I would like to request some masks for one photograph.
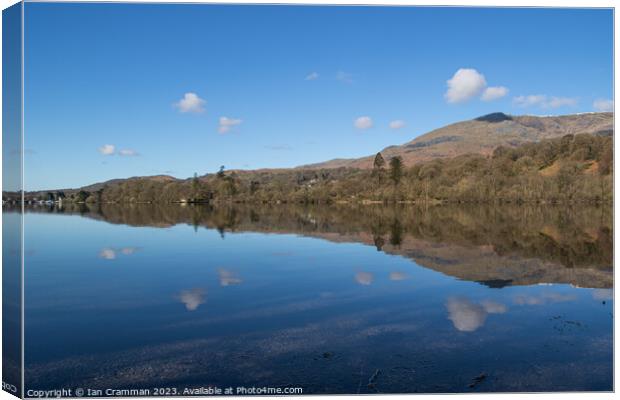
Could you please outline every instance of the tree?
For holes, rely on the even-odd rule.
[[[194,200],[198,197],[199,189],[200,184],[199,181],[197,173],[194,173],[193,179],[192,180],[192,184],[193,196]]]
[[[393,223],[391,224],[389,241],[392,246],[398,247],[402,244],[403,236],[403,228],[399,220],[398,219],[394,219]]]
[[[217,177],[220,178],[224,178],[225,174],[224,172],[225,168],[225,167],[226,166],[222,165],[217,173]]]
[[[556,180],[558,188],[559,194],[570,200],[571,200],[574,194],[575,187],[575,183],[577,178],[577,168],[575,164],[569,162],[562,165],[557,173]]]
[[[402,159],[400,156],[396,156],[390,159],[390,178],[393,182],[395,186],[399,184],[403,174],[403,166]]]
[[[599,163],[599,175],[606,175],[610,174],[613,166],[613,149],[612,145],[608,144],[603,148],[600,158]]]
[[[378,235],[374,235],[373,237],[375,248],[376,246],[377,251],[381,251],[383,246],[385,245],[385,240],[383,237],[383,236]]]
[[[383,157],[379,151],[374,158],[372,176],[378,178],[378,183],[381,184],[382,178],[384,174],[384,171],[385,161]]]
[[[79,202],[84,202],[90,195],[90,193],[86,191],[82,190],[81,190],[77,193],[76,197],[76,201]]]
[[[385,161],[381,153],[379,151],[374,158],[373,169],[376,170],[381,170],[383,169],[385,165]]]
[[[250,193],[253,194],[258,190],[260,186],[260,182],[259,181],[251,180],[250,185]]]
[[[96,196],[96,202],[100,204],[102,203],[103,195],[104,189],[105,191],[105,186],[95,192]]]

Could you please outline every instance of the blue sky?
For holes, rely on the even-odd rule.
[[[25,182],[26,190],[77,187],[109,179],[143,175],[168,174],[182,178],[216,171],[221,164],[229,168],[289,167],[336,158],[358,157],[374,153],[389,145],[403,143],[437,127],[496,111],[518,114],[564,114],[608,109],[613,103],[613,15],[611,10],[358,7],[251,6],[26,3],[25,22],[25,139],[26,155]]]

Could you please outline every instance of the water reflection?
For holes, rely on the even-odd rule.
[[[130,247],[116,248],[104,247],[99,253],[99,257],[108,260],[116,260],[118,253],[127,256],[132,255],[140,249],[136,247]]]
[[[223,286],[237,285],[241,283],[243,281],[233,272],[223,268],[219,268],[218,271],[220,285]]]
[[[452,297],[447,300],[446,305],[448,313],[448,318],[452,321],[455,328],[460,331],[465,332],[473,332],[483,326],[487,318],[488,314],[502,314],[507,311],[507,307],[503,304],[487,300],[484,301],[479,304],[473,302],[465,297]]]
[[[102,205],[90,207],[27,210],[26,245],[37,244],[37,256],[26,258],[26,339],[30,346],[25,360],[30,387],[149,387],[153,385],[302,386],[307,394],[338,393],[587,390],[612,389],[613,309],[612,227],[609,210],[585,207],[578,211],[549,207],[312,207],[179,207]],[[484,371],[490,377],[471,389],[468,385]],[[105,268],[108,261],[124,268]],[[58,229],[70,223],[72,230]]]
[[[121,253],[125,255],[131,255],[138,251],[140,249],[136,247],[124,247],[120,249]]]
[[[514,303],[518,305],[542,305],[550,303],[567,302],[576,300],[576,296],[572,294],[565,294],[553,292],[548,292],[537,295],[517,295],[514,299]]]
[[[112,260],[116,258],[116,252],[114,249],[108,248],[104,248],[100,251],[99,256],[99,257],[108,260]]]
[[[593,299],[603,301],[609,300],[613,300],[614,295],[613,294],[613,290],[611,289],[597,289],[593,290],[592,295]]]
[[[607,207],[582,207],[578,210],[562,207],[504,206],[500,207],[444,206],[424,208],[405,206],[349,206],[313,207],[292,206],[234,207],[133,205],[127,206],[104,204],[91,208],[86,205],[70,205],[62,207],[32,207],[28,212],[46,212],[66,214],[78,213],[83,216],[113,223],[135,226],[170,227],[179,224],[187,224],[215,229],[221,233],[246,231],[270,233],[290,233],[321,238],[329,241],[363,243],[385,253],[404,256],[423,266],[460,279],[475,281],[492,288],[543,283],[568,283],[581,287],[611,288],[613,279],[612,265],[613,245],[611,209]],[[119,249],[107,248],[99,254],[106,259],[115,259]],[[293,255],[288,249],[271,252],[274,257],[289,257]],[[133,248],[124,248],[128,253]]]
[[[400,272],[394,271],[396,272],[390,272],[389,277],[390,280],[395,281],[402,281],[408,279],[408,274],[407,274],[404,272]]]
[[[206,293],[205,289],[199,288],[196,288],[188,290],[183,290],[178,294],[178,298],[185,306],[188,311],[195,311],[200,305],[205,303]]]
[[[372,284],[374,277],[372,273],[366,272],[357,272],[355,275],[355,280],[358,284],[367,286]]]

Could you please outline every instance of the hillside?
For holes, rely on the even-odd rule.
[[[494,113],[471,120],[459,122],[431,131],[401,145],[387,147],[380,151],[386,160],[399,155],[408,166],[438,158],[449,158],[465,154],[477,154],[490,155],[497,146],[515,147],[525,143],[560,137],[569,134],[586,133],[608,135],[613,134],[613,113],[588,113],[547,117],[529,116],[512,116],[501,113]],[[374,154],[356,159],[337,159],[315,164],[307,165],[299,168],[325,169],[342,167],[372,169]]]
[[[30,192],[25,195],[27,201],[58,200],[80,203],[294,203],[321,203],[410,202],[507,203],[611,203],[613,196],[613,138],[609,136],[586,134],[576,134],[513,147],[499,146],[488,156],[477,154],[467,154],[449,158],[439,158],[405,167],[394,157],[388,165],[371,169],[338,168],[334,169],[292,169],[273,171],[223,171],[213,174],[182,180],[161,176],[109,181],[79,189],[51,192]],[[13,195],[3,192],[4,201],[16,201]]]

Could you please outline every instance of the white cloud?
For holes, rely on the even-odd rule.
[[[513,99],[513,102],[516,106],[525,108],[528,107],[538,107],[544,109],[552,109],[559,108],[565,106],[574,106],[578,103],[576,98],[549,96],[541,94],[535,94],[537,95],[518,96]]]
[[[466,101],[481,94],[486,86],[486,81],[484,76],[474,69],[460,68],[447,83],[448,89],[443,97],[450,103],[458,103]]]
[[[494,87],[487,87],[484,91],[481,97],[481,100],[486,101],[491,101],[496,100],[503,97],[507,95],[509,91],[509,89],[503,86],[496,86]]]
[[[355,281],[360,284],[363,285],[369,285],[373,282],[374,278],[373,274],[368,272],[357,272],[355,276]]]
[[[197,289],[185,290],[181,291],[178,296],[179,300],[183,303],[188,311],[193,311],[197,309],[199,305],[203,304],[205,301],[206,294],[205,290],[200,288],[195,288]]]
[[[373,123],[372,119],[368,116],[362,116],[357,118],[354,122],[354,126],[358,129],[368,129],[372,127]]]
[[[106,144],[101,147],[97,150],[103,155],[113,155],[115,151],[115,146],[110,144]]]
[[[527,107],[539,105],[543,104],[546,100],[546,95],[531,95],[525,96],[521,95],[523,96],[518,96],[513,99],[514,105],[521,107]]]
[[[614,107],[614,101],[609,99],[598,99],[593,102],[593,107],[596,111],[603,112],[608,112],[613,111]]]
[[[305,80],[315,80],[319,78],[319,74],[317,72],[313,72],[311,73],[305,77]]]
[[[405,125],[405,121],[401,120],[394,120],[389,123],[389,127],[392,129],[400,129],[404,127]]]
[[[549,108],[557,108],[565,106],[575,106],[577,103],[577,99],[575,98],[559,97],[551,97],[547,104],[545,105]]]
[[[175,102],[175,107],[179,109],[180,112],[185,113],[201,113],[205,111],[205,107],[206,101],[200,98],[197,94],[192,92],[189,92],[184,94],[183,98],[176,103]]]
[[[353,83],[353,75],[349,73],[343,71],[339,71],[336,75],[336,79],[344,83],[350,84]]]
[[[219,133],[224,134],[230,131],[233,127],[238,125],[242,123],[242,119],[236,119],[230,118],[223,116],[225,117],[221,117],[220,116],[218,129]]]
[[[121,156],[138,156],[139,154],[138,152],[132,149],[121,149],[118,154]]]

